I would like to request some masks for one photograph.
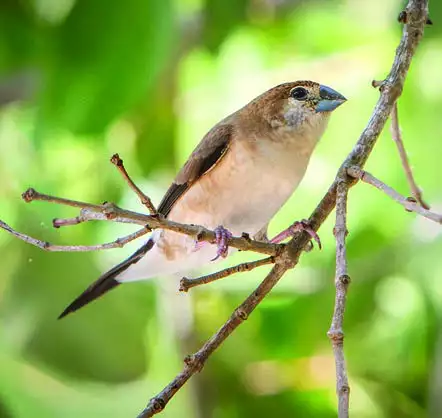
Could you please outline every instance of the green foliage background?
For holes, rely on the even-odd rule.
[[[48,193],[93,202],[111,201],[136,209],[141,209],[107,159],[118,151],[137,180],[157,203],[176,172],[200,138],[217,121],[269,87],[288,80],[313,79],[341,91],[350,100],[335,113],[299,190],[270,225],[273,234],[295,220],[308,216],[326,190],[340,164],[365,125],[379,94],[369,86],[372,79],[381,79],[389,69],[402,30],[395,18],[403,6],[403,1],[326,0],[322,1],[256,0],[0,0],[0,218],[21,231],[57,243],[97,243],[109,241],[130,231],[131,227],[97,222],[57,231],[51,228],[51,218],[75,216],[75,210],[38,203],[25,205],[19,194],[29,186]],[[103,271],[133,251],[139,243],[110,252],[74,254],[46,253],[0,232],[0,418],[45,417],[131,417],[182,368],[181,358],[199,348],[264,276],[267,267],[179,295],[177,281],[170,278],[124,286],[62,322],[55,319],[62,309]],[[348,237],[351,284],[345,325],[352,408],[354,417],[442,417],[442,229],[401,209],[369,186],[361,185],[351,190]],[[242,327],[216,352],[204,369],[166,408],[163,417],[233,418],[282,416],[311,417],[335,417],[334,362],[326,335],[333,308],[334,245],[331,219],[320,230],[325,249],[304,255],[297,269],[289,273]],[[439,168],[442,152],[442,3],[433,1],[430,9],[434,27],[429,27],[412,66],[399,107],[404,137],[418,180],[434,210],[442,211],[442,189]],[[367,167],[370,171],[406,195],[407,187],[394,145],[386,128]],[[254,256],[238,254],[229,263]]]

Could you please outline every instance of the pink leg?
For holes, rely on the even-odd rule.
[[[224,258],[227,257],[228,253],[228,246],[227,241],[233,236],[231,232],[226,229],[222,226],[219,226],[214,230],[216,235],[217,253],[216,257],[210,261],[214,261],[216,260],[220,257]]]
[[[298,232],[304,231],[308,233],[311,237],[311,238],[317,242],[319,249],[322,249],[321,241],[317,233],[310,226],[307,220],[303,220],[301,221],[297,221],[289,227],[281,232],[273,238],[270,242],[273,243],[279,243],[287,238],[291,237]]]

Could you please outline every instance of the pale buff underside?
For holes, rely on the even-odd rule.
[[[276,213],[296,189],[304,174],[313,149],[326,127],[327,117],[320,117],[296,134],[292,128],[280,127],[271,138],[233,141],[228,151],[218,164],[199,179],[177,202],[167,218],[177,222],[202,225],[211,229],[222,225],[238,237],[243,231],[253,236],[266,226]],[[116,279],[120,281],[130,281],[150,278],[154,276],[188,271],[208,263],[216,254],[216,246],[208,244],[199,245],[197,250],[194,238],[168,231],[156,230],[152,237],[157,244],[139,262],[131,266]]]

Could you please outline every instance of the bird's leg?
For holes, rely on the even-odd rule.
[[[224,258],[227,257],[228,253],[228,242],[227,244],[228,239],[232,238],[233,234],[228,230],[221,225],[217,227],[216,227],[214,231],[215,232],[217,248],[217,254],[215,258],[210,261],[214,261],[216,260],[220,257]]]
[[[323,248],[322,247],[320,239],[317,233],[312,229],[307,220],[303,220],[301,221],[297,221],[274,237],[274,238],[269,241],[276,244],[281,242],[287,238],[291,237],[298,232],[304,231],[308,233],[311,237],[311,238],[317,242],[319,249]]]

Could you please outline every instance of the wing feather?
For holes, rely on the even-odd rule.
[[[191,155],[186,163],[178,174],[175,180],[169,188],[162,200],[158,208],[159,213],[167,217],[175,204],[179,199],[192,185],[196,181],[219,163],[228,150],[232,135],[233,127],[229,124],[221,124],[215,126],[203,139]]]

